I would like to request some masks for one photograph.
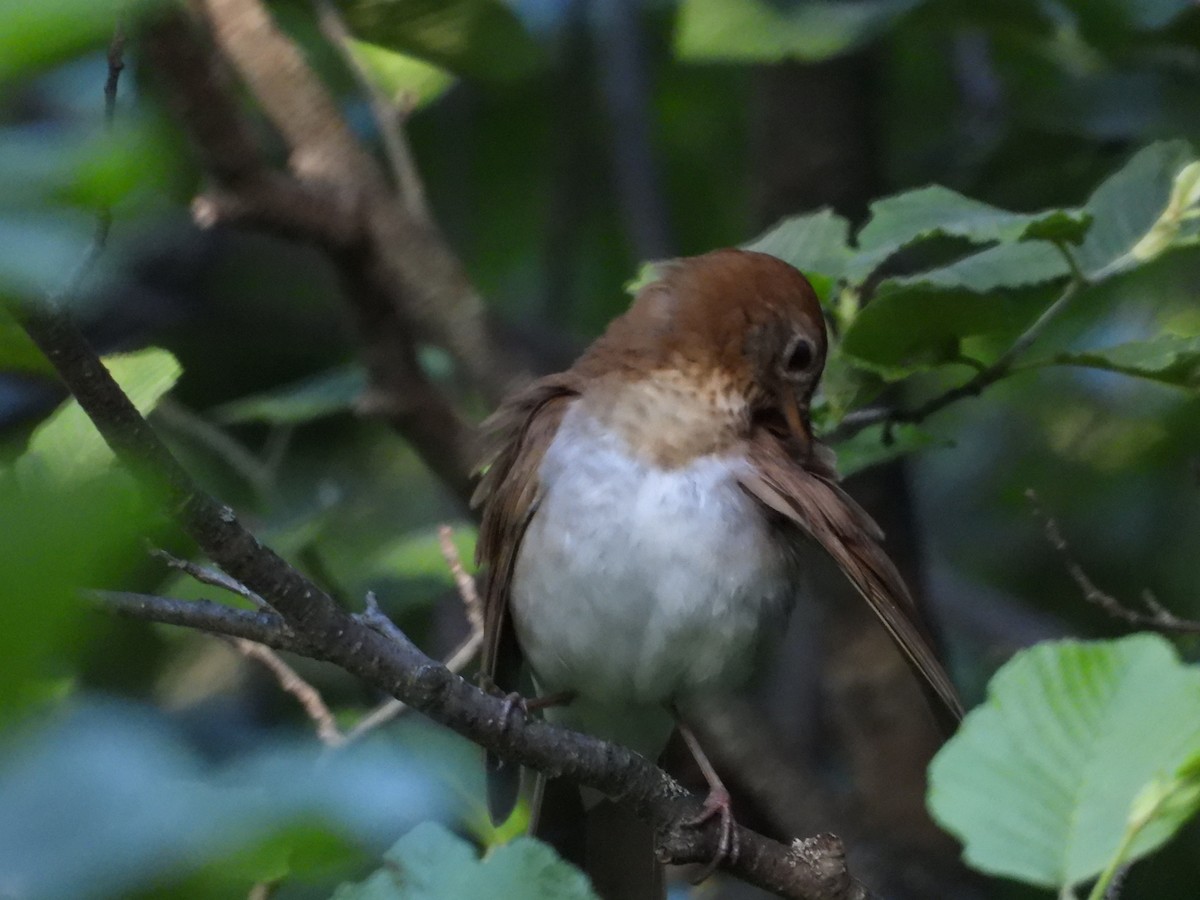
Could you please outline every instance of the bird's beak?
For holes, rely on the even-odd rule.
[[[788,428],[800,449],[806,452],[811,448],[813,439],[808,413],[807,402],[801,402],[786,388],[781,391],[779,402]]]

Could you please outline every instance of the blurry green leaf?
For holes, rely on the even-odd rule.
[[[967,861],[981,870],[1052,888],[1074,885],[1099,873],[1119,846],[1132,813],[1146,811],[1144,790],[1173,776],[1200,751],[1200,670],[1181,664],[1172,645],[1158,635],[1138,634],[1115,642],[1050,642],[1019,653],[992,678],[987,703],[970,713],[960,730],[935,758],[930,770],[929,806],[936,819],[964,842]],[[1131,860],[1149,853],[1169,839],[1194,806],[1165,805],[1139,832],[1125,857]]]
[[[486,80],[510,80],[529,76],[542,64],[542,49],[526,31],[514,12],[499,0],[349,0],[342,5],[353,32],[363,40],[423,59],[452,72]]]
[[[24,454],[15,462],[14,470],[22,484],[34,478],[62,484],[94,477],[114,462],[114,456],[84,411],[74,399],[70,399],[35,430]],[[134,405],[145,415],[173,387],[181,372],[179,364],[169,352],[154,347],[133,353],[107,356],[103,362]]]
[[[919,241],[935,237],[956,237],[976,243],[1012,242],[1049,232],[1077,234],[1086,227],[1086,213],[1055,209],[1032,214],[1014,213],[969,198],[943,187],[934,185],[885,198],[871,204],[871,218],[856,237],[860,252],[850,265],[850,274],[857,279],[863,279],[898,251]]]
[[[348,47],[372,80],[386,96],[403,104],[406,109],[417,109],[441,96],[454,82],[454,76],[444,69],[409,55],[366,42],[351,40]]]
[[[833,281],[841,278],[853,253],[849,246],[849,222],[828,209],[823,209],[814,213],[787,218],[745,246],[746,250],[752,250],[776,256],[809,275],[818,275]]]
[[[1195,211],[1200,199],[1200,165],[1186,142],[1175,141],[1154,144],[1137,153],[1125,166],[1100,185],[1089,200],[1086,209],[1093,215],[1093,226],[1077,252],[1078,263],[1089,278],[1099,280],[1143,264],[1166,252],[1184,238],[1194,238],[1197,230]]]
[[[549,846],[533,838],[522,837],[494,849],[482,860],[478,859],[473,847],[441,826],[427,822],[416,827],[384,855],[387,864],[364,882],[340,886],[333,896],[333,900],[526,900],[530,898],[553,898],[557,900],[596,900],[586,876],[559,858]]]
[[[0,722],[27,706],[40,706],[69,680],[82,637],[93,622],[81,603],[79,592],[85,588],[103,587],[119,581],[132,565],[144,559],[142,541],[156,519],[156,503],[134,490],[126,473],[114,470],[84,480],[18,479],[13,471],[0,469],[0,572],[4,576],[0,612]]]
[[[79,590],[107,585],[145,554],[140,542],[158,520],[156,503],[135,485],[129,474],[110,465],[115,458],[75,400],[69,400],[35,430],[25,451],[8,470],[0,469],[0,566],[10,601],[0,604],[0,683],[23,687],[29,680],[62,674],[61,668],[70,664],[75,644],[85,623],[80,614]],[[180,367],[166,351],[152,349],[129,355],[109,357],[105,364],[141,411],[148,411],[176,381]],[[0,707],[24,701],[14,691],[0,692]]]
[[[0,82],[26,74],[31,70],[47,67],[89,49],[98,49],[108,46],[122,13],[127,13],[131,5],[127,0],[39,0],[35,2],[18,1],[4,4],[0,20]],[[137,7],[147,7],[151,5],[143,0]],[[98,78],[103,79],[103,68],[99,68]]]
[[[77,205],[92,208],[115,206],[139,189],[159,191],[168,183],[172,160],[163,136],[149,122],[134,120],[127,113],[119,118],[112,129],[93,133],[63,160],[60,175],[63,182],[57,194],[60,198]]]
[[[870,467],[890,461],[909,454],[934,447],[948,447],[949,443],[938,440],[917,426],[909,424],[893,425],[890,442],[884,442],[884,425],[876,425],[864,429],[852,437],[835,445],[838,471],[842,478],[847,478]]]
[[[332,868],[337,859],[336,846],[317,832],[376,844],[445,809],[440,783],[430,770],[397,753],[384,742],[366,742],[329,754],[307,735],[302,741],[259,746],[222,766],[201,759],[160,721],[134,707],[92,704],[20,741],[9,740],[0,767],[0,866],[6,892],[30,899],[124,897],[224,858],[248,877],[240,892],[244,896],[253,877],[275,873],[285,866],[293,873],[311,870],[305,852],[321,853]]]
[[[442,553],[436,527],[407,534],[387,545],[363,563],[366,574],[377,573],[381,576],[412,578],[427,578],[452,584],[452,576]],[[453,530],[453,542],[461,558],[468,564],[474,557],[475,534],[472,528],[462,527]]]
[[[1069,274],[1069,268],[1063,254],[1053,246],[1043,241],[999,244],[969,255],[944,267],[893,279],[886,283],[910,286],[925,286],[942,289],[964,288],[980,294],[1000,289],[1026,287],[1056,280]]]
[[[245,397],[218,407],[211,411],[213,418],[225,423],[237,423],[257,421],[279,424],[302,423],[352,409],[355,401],[367,387],[367,374],[359,364],[351,364],[326,371],[268,392]]]
[[[1040,364],[1052,363],[1104,369],[1192,389],[1200,389],[1200,336],[1166,334],[1142,341],[1134,341],[1112,347],[1085,351],[1060,353]]]
[[[160,187],[165,183],[171,159],[163,137],[153,121],[126,113],[116,120],[112,129],[96,128],[90,123],[74,128],[65,127],[48,129],[43,126],[23,126],[0,129],[0,171],[7,173],[6,189],[2,199],[7,206],[36,206],[63,201],[91,210],[116,204],[140,187]]]
[[[53,369],[49,362],[24,331],[16,322],[2,304],[0,304],[0,372],[18,372],[44,374],[52,373]]]
[[[943,364],[962,361],[962,340],[973,336],[990,335],[1000,339],[1015,338],[1047,304],[1055,293],[1048,287],[1035,287],[1018,290],[997,290],[987,294],[961,289],[942,289],[923,284],[891,279],[882,283],[870,302],[860,311],[843,337],[842,350],[860,364],[868,366],[892,380]]]
[[[885,387],[885,381],[876,373],[859,367],[842,353],[836,343],[831,349],[821,381],[818,397],[818,403],[814,411],[814,417],[824,416],[819,423],[831,427],[837,424],[849,411],[870,404]]]
[[[787,60],[819,61],[850,50],[874,38],[901,16],[920,4],[921,0],[859,0],[855,2],[778,2],[774,0],[684,0],[679,11],[674,41],[676,56],[687,61],[777,62]]]
[[[1024,240],[1057,242],[1073,244],[1081,243],[1090,227],[1092,220],[1091,214],[1082,210],[1052,210],[1045,216],[1036,220],[1029,225],[1022,236]]]

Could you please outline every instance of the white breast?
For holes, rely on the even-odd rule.
[[[637,459],[622,439],[601,427],[578,402],[566,413],[539,471],[545,495],[521,543],[510,604],[524,653],[544,691],[576,690],[582,704],[612,708],[660,706],[703,687],[733,684],[747,674],[763,629],[777,629],[791,593],[785,558],[768,531],[765,518],[735,481],[742,462],[727,456],[706,456],[682,468],[665,470]]]

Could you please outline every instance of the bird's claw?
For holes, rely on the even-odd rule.
[[[519,712],[523,720],[528,720],[530,712],[529,700],[516,691],[504,695],[501,716],[501,725],[502,731],[507,731],[511,724],[514,712]]]
[[[719,839],[717,848],[712,857],[691,881],[696,885],[711,876],[723,862],[736,863],[739,853],[739,845],[736,822],[733,815],[731,799],[727,790],[722,787],[713,787],[707,796],[699,813],[680,822],[683,827],[700,827],[715,818],[719,819]]]

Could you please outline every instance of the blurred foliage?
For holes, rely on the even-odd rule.
[[[1070,253],[1088,282],[1005,381],[917,426],[871,427],[837,448],[845,472],[914,453],[914,492],[932,566],[966,587],[941,601],[961,683],[982,685],[1012,646],[971,623],[985,590],[1006,596],[1012,617],[1034,608],[1071,632],[1112,636],[1121,626],[1083,603],[1022,499],[1035,486],[1093,579],[1122,598],[1152,589],[1180,615],[1200,616],[1195,561],[1200,550],[1200,254],[1196,254],[1200,69],[1200,11],[1188,0],[1011,0],[987,5],[956,0],[694,0],[633,4],[635,32],[605,5],[574,0],[346,0],[358,60],[386,95],[411,110],[406,125],[437,216],[493,310],[536,355],[567,356],[627,304],[621,288],[638,269],[637,194],[618,174],[633,135],[626,98],[641,90],[612,48],[633,49],[645,64],[649,151],[673,252],[751,243],[806,268],[838,332],[817,412],[822,429],[883,397],[908,409],[993,362],[1066,288]],[[311,759],[314,738],[291,698],[212,638],[96,616],[78,599],[81,588],[129,589],[212,599],[218,595],[146,558],[145,538],[186,556],[192,549],[109,457],[3,306],[53,297],[71,306],[190,471],[243,514],[258,534],[352,607],[371,589],[408,632],[435,654],[458,643],[463,618],[434,528],[450,521],[461,556],[471,559],[474,529],[393,432],[352,414],[363,378],[328,268],[315,252],[258,235],[193,229],[186,210],[200,175],[137,52],[138,20],[153,4],[42,0],[0,10],[0,723],[0,894],[205,897],[244,895],[255,882],[278,882],[278,898],[352,896],[396,893],[378,854],[414,822],[434,815],[486,847],[508,837],[483,826],[478,753],[451,735],[407,720],[382,730],[364,754]],[[1013,662],[934,773],[989,773],[970,789],[935,789],[934,808],[983,868],[1051,885],[1087,877],[1117,858],[1114,841],[1141,855],[1167,838],[1188,811],[1194,777],[1157,737],[1196,720],[1166,685],[1195,680],[1159,643],[1140,638],[1111,645],[1048,647]],[[766,231],[753,214],[764,64],[832,59],[863,51],[874,69],[877,162],[885,184],[864,223],[828,210],[805,210]],[[410,834],[391,852],[417,868],[454,860],[464,881],[557,866],[524,841],[484,855],[432,826]],[[378,143],[366,97],[321,37],[308,2],[281,0],[272,6],[331,85],[363,140]],[[1193,824],[1125,880],[1126,899],[1188,897],[1200,879],[1200,835]],[[1095,840],[1067,865],[1063,843],[1017,801],[1062,799],[1062,783],[1098,805]],[[1011,846],[980,844],[976,800],[985,788],[1001,792],[986,811],[1037,837],[1037,872],[1012,866]],[[328,667],[293,661],[350,726],[379,700]],[[121,12],[130,37],[113,126],[104,125],[105,55]],[[469,410],[483,409],[432,347],[421,364]],[[985,768],[978,756],[1003,739],[1033,761],[1019,770]],[[1082,686],[1105,683],[1116,692],[1087,719],[1067,719]],[[1103,768],[1044,760],[1063,749],[1106,753]],[[104,252],[90,265],[98,215],[113,220]],[[124,706],[94,704],[102,692],[123,694]]]
[[[440,826],[425,823],[412,830],[384,855],[385,866],[360,885],[342,885],[333,895],[332,900],[494,900],[523,900],[530,897],[556,898],[560,900],[596,900],[584,874],[561,861],[545,843],[526,837],[520,837],[496,849],[481,861],[477,860],[474,848]]]
[[[400,833],[421,821],[445,813],[445,787],[425,764],[379,741],[324,755],[312,740],[266,741],[255,750],[218,765],[199,757],[172,727],[144,709],[109,703],[59,711],[36,729],[24,728],[17,745],[0,756],[0,791],[5,797],[4,817],[0,817],[0,880],[7,895],[32,898],[129,896],[137,889],[172,886],[170,896],[228,897],[244,885],[292,877],[315,881],[343,875],[370,850],[378,850],[381,836]]]

